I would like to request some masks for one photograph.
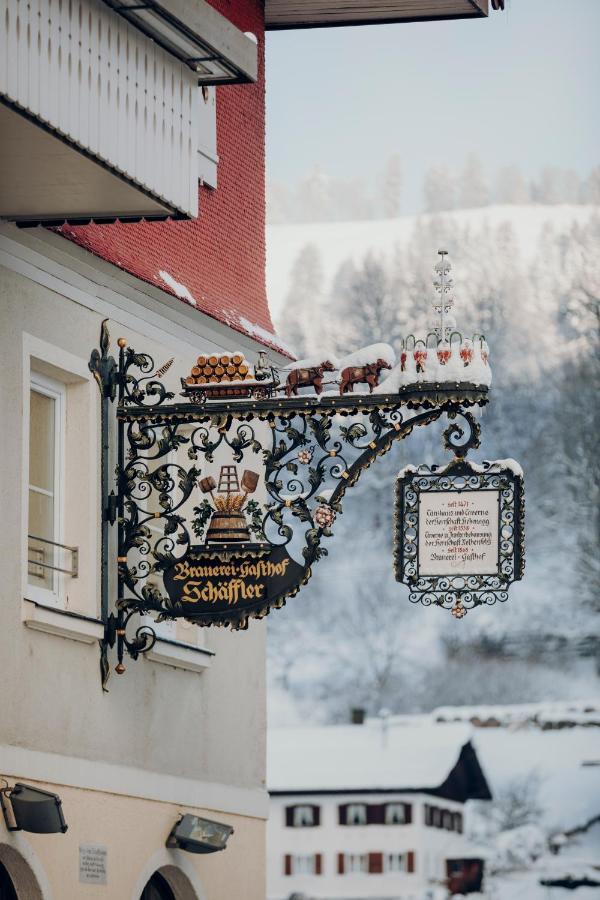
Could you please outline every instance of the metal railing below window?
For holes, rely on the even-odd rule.
[[[61,573],[66,574],[73,578],[78,578],[79,548],[67,545],[34,535],[28,534],[29,541],[35,541],[56,548],[67,551],[71,554],[71,567],[70,569],[52,565],[46,562],[28,558],[28,565],[31,567],[36,567]],[[28,554],[33,549],[30,544]]]

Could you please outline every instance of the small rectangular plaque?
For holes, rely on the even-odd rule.
[[[83,883],[103,885],[107,885],[107,850],[106,846],[95,844],[79,844],[79,882]]]
[[[522,470],[513,460],[488,461],[478,465],[458,457],[445,466],[409,466],[398,475],[396,490],[396,537],[394,559],[396,579],[410,587],[410,601],[452,609],[453,615],[461,618],[469,607],[507,600],[509,584],[522,578],[524,567],[524,511]]]
[[[462,575],[478,574],[495,574],[498,570],[498,525],[500,492],[496,490],[464,491],[460,493],[434,492],[419,495],[418,570],[421,575],[441,575],[459,571]]]

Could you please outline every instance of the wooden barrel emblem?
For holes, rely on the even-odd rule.
[[[216,511],[213,515],[206,536],[206,543],[218,543],[241,542],[250,541],[250,534],[244,514],[241,512],[233,512],[229,513]]]

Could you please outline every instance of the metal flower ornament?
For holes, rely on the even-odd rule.
[[[154,360],[119,338],[118,360],[110,357],[108,331],[104,322],[99,350],[94,350],[89,363],[102,395],[102,615],[107,629],[102,651],[103,682],[108,678],[108,651],[117,645],[117,672],[123,672],[125,652],[133,659],[150,649],[156,639],[152,628],[143,624],[131,635],[130,621],[140,614],[165,619],[184,618],[201,626],[219,625],[239,629],[285,604],[310,578],[314,565],[327,554],[326,542],[332,535],[345,493],[374,462],[415,429],[449,417],[443,440],[455,458],[445,467],[417,467],[401,474],[397,489],[396,575],[410,587],[410,599],[449,608],[457,619],[473,606],[506,598],[507,585],[522,574],[522,486],[516,467],[472,467],[464,458],[468,450],[479,446],[479,427],[470,410],[487,405],[491,378],[488,347],[481,334],[465,340],[455,327],[448,255],[442,250],[436,269],[435,326],[423,339],[410,335],[401,342],[399,359],[390,345],[375,344],[336,360],[333,355],[317,356],[277,369],[261,352],[253,365],[242,352],[198,354],[176,385],[166,385],[173,372],[170,361],[156,368]],[[450,513],[468,509],[451,505],[458,498],[474,505],[460,516]],[[111,571],[116,563],[116,597],[110,597]],[[113,442],[117,464],[113,478],[109,461]],[[481,510],[476,495],[489,492]],[[478,564],[472,560],[474,552],[485,554]]]

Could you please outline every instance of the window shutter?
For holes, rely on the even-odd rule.
[[[463,817],[461,813],[457,813],[455,816],[455,828],[458,833],[463,833]]]
[[[383,871],[383,854],[379,852],[377,853],[368,853],[368,872],[371,874],[381,874]]]
[[[293,827],[294,823],[294,806],[287,806],[285,809],[285,813],[286,827]]]
[[[404,808],[405,824],[412,824],[412,804],[405,803]]]
[[[384,816],[385,810],[385,804],[369,804],[367,807],[367,824],[383,824],[385,820]]]
[[[338,853],[338,874],[344,874],[345,868],[345,864],[344,866],[345,861],[343,853]]]
[[[315,856],[315,875],[322,875],[322,854],[318,853]]]
[[[415,851],[408,851],[407,856],[407,870],[410,874],[415,872]]]
[[[313,805],[312,810],[313,808],[313,825],[315,826],[319,826],[320,824],[320,806],[316,805]]]
[[[346,803],[338,807],[338,819],[339,825],[347,825],[347,811],[348,807]]]
[[[284,874],[289,877],[292,873],[292,858],[291,854],[285,854],[284,861]]]
[[[215,86],[198,87],[198,95],[197,104],[194,112],[198,118],[198,176],[201,181],[212,188],[217,188],[217,169],[219,157],[217,151],[216,95]]]

